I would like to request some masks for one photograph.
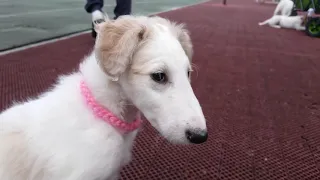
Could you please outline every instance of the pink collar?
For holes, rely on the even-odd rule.
[[[80,87],[81,91],[81,93],[85,99],[86,103],[88,106],[93,112],[96,117],[108,123],[114,127],[126,133],[133,131],[139,128],[140,125],[142,121],[140,116],[140,112],[138,112],[137,117],[135,121],[131,123],[128,123],[120,119],[107,109],[98,103],[95,99],[90,90],[86,84],[85,81],[81,81]]]

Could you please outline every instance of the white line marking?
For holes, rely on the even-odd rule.
[[[71,11],[80,10],[84,11],[84,8],[69,8],[65,9],[61,9],[47,10],[42,11],[30,12],[24,13],[10,14],[0,15],[0,18],[7,18],[19,16],[24,16],[33,15],[47,13],[54,13],[67,11]],[[104,7],[111,7],[111,5],[107,5]]]
[[[11,14],[0,15],[0,18],[6,18],[10,17],[23,16],[32,15],[46,13],[53,13],[67,11],[72,11],[82,9],[84,8],[69,8],[67,9],[61,9],[47,10],[32,12],[23,13]]]
[[[13,49],[1,52],[0,51],[0,56],[2,56],[7,54],[16,52],[24,50],[31,48],[36,47],[43,45],[57,42],[63,40],[72,38],[83,34],[90,33],[91,31],[92,30],[87,30],[82,32],[70,35],[68,35],[63,37],[52,39],[47,41],[39,42],[41,43],[36,43]],[[189,7],[196,6],[196,5],[204,3],[209,1],[210,0],[206,0],[195,4],[188,5],[180,7],[173,7],[173,9],[166,10],[153,13],[152,13],[147,16],[156,15],[162,13],[173,11],[186,8]]]
[[[66,36],[62,37],[49,40],[38,43],[27,45],[22,47],[16,48],[9,50],[1,52],[0,51],[0,56],[1,56],[11,53],[20,51],[35,47],[38,47],[39,46],[48,44],[57,42],[63,40],[69,39],[83,34],[87,34],[87,33],[91,32],[90,29],[89,31],[85,31],[81,32]]]

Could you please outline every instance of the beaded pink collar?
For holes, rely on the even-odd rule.
[[[107,109],[98,103],[95,99],[90,90],[86,84],[85,81],[81,81],[80,87],[81,93],[83,96],[88,106],[93,112],[96,117],[108,123],[114,127],[126,133],[133,131],[139,128],[141,124],[142,120],[141,121],[140,113],[137,114],[136,120],[131,123],[128,123],[120,119]]]

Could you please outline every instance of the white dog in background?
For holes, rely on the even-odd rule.
[[[98,34],[93,52],[80,64],[79,71],[60,77],[58,83],[50,90],[37,98],[16,104],[0,114],[0,180],[114,180],[118,178],[121,167],[129,163],[131,156],[131,149],[140,124],[140,119],[138,115],[135,121],[132,114],[141,112],[156,129],[167,139],[172,143],[191,144],[197,144],[205,142],[208,138],[205,118],[200,105],[192,89],[188,76],[191,71],[192,45],[187,31],[181,26],[159,17],[142,17],[124,16],[115,21],[108,21],[95,26]]]
[[[294,2],[291,0],[280,0],[280,1],[277,5],[273,15],[277,15],[290,16],[294,7]]]
[[[307,16],[289,16],[279,15],[275,15],[268,19],[263,22],[258,23],[260,26],[265,25],[269,25],[270,27],[277,28],[286,28],[300,30],[302,31],[306,29],[305,25]]]
[[[300,30],[306,30],[305,25],[307,18],[306,16],[290,16],[294,7],[294,4],[292,0],[280,0],[280,1],[276,7],[276,8],[272,17],[262,22],[257,23],[261,26],[264,25],[268,25],[274,28],[286,28]]]

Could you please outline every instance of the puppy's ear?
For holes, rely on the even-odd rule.
[[[110,20],[107,14],[103,14],[103,15],[102,19],[97,19],[97,20],[93,22],[94,29],[97,33],[98,34],[99,34],[102,28],[104,23],[108,21],[110,21]]]
[[[189,31],[182,26],[181,31],[182,32],[178,35],[178,39],[181,44],[181,45],[190,61],[191,63],[193,54],[193,48],[191,40],[189,33]]]
[[[189,32],[186,28],[185,30],[183,23],[182,25],[180,25],[181,30],[179,34],[178,35],[178,39],[188,58],[190,62],[191,66],[192,66],[193,49],[193,47]],[[189,75],[189,79],[191,82],[191,73],[192,75],[191,71]]]
[[[147,31],[147,27],[143,25],[133,18],[129,17],[125,18],[121,18],[115,21],[109,21],[102,23],[99,27],[99,32],[98,36],[96,40],[95,49],[95,54],[101,67],[108,76],[114,79],[118,79],[121,74],[125,72],[131,61],[132,57],[138,48],[141,43],[146,39]]]

